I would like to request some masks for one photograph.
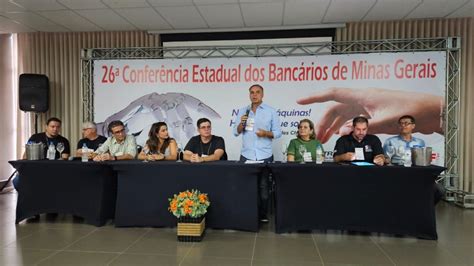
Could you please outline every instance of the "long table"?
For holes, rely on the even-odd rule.
[[[16,222],[40,213],[67,213],[84,217],[87,223],[100,226],[114,217],[116,226],[176,226],[176,218],[168,212],[168,198],[186,189],[196,189],[209,194],[211,205],[207,211],[207,227],[253,231],[258,231],[258,176],[265,167],[269,167],[275,181],[275,229],[278,233],[318,229],[349,230],[409,235],[430,239],[437,239],[433,191],[434,180],[444,168],[435,166],[406,168],[397,166],[363,167],[332,164],[299,164],[295,163],[245,164],[230,161],[199,164],[168,162],[152,162],[130,161],[99,163],[94,162],[82,163],[78,161],[30,161],[22,160],[9,162],[19,171],[21,178],[18,196]]]
[[[258,187],[257,182],[259,174],[265,166],[264,164],[244,164],[236,162],[226,161],[212,162],[197,164],[186,162],[179,163],[175,162],[155,162],[124,161],[109,163],[117,173],[118,181],[117,202],[115,220],[116,226],[176,226],[177,219],[168,211],[169,204],[168,199],[181,191],[195,189],[208,194],[211,203],[206,216],[206,227],[252,231],[258,231]]]
[[[409,235],[429,239],[437,239],[433,189],[435,178],[446,168],[434,166],[425,167],[377,166],[361,167],[361,166],[329,164],[317,165],[313,163],[302,164],[292,163],[269,163],[276,185],[275,199],[276,209],[275,227],[277,233],[318,229],[350,230],[366,232],[374,232]]]
[[[82,163],[79,161],[64,161],[60,160],[54,161],[43,160],[37,161],[20,160],[8,162],[19,171],[20,178],[19,189],[16,212],[16,224],[25,219],[43,213],[63,213],[76,215],[84,218],[86,223],[98,226],[104,225],[108,219],[114,219],[117,181],[116,174],[107,164],[92,162]]]

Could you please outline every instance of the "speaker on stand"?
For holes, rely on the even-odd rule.
[[[38,119],[38,113],[42,113],[46,112],[49,108],[49,80],[46,75],[36,74],[21,74],[19,77],[19,106],[20,110],[27,112],[34,112],[35,133],[39,132],[37,123]],[[16,169],[10,176],[7,181],[0,183],[0,193],[4,190],[14,176],[17,171]]]
[[[19,78],[19,104],[20,110],[27,112],[34,112],[35,116],[35,133],[39,132],[38,131],[37,123],[38,117],[38,113],[42,113],[48,111],[49,107],[49,80],[46,75],[38,74],[21,74]]]

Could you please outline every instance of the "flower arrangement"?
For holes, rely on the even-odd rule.
[[[210,202],[206,194],[202,193],[198,190],[190,190],[192,191],[187,190],[178,194],[178,195],[174,194],[173,198],[169,198],[169,206],[168,210],[175,216],[178,218],[183,217],[190,217],[194,218],[203,216],[207,212]]]

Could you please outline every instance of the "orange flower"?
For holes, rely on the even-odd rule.
[[[175,194],[173,198],[169,198],[169,205],[168,210],[173,213],[176,217],[189,216],[197,217],[202,215],[206,213],[206,210],[210,203],[207,194],[202,193],[198,190],[188,190]]]
[[[185,206],[193,206],[194,204],[194,202],[192,200],[188,199],[184,202]]]
[[[177,210],[177,202],[176,200],[172,200],[170,204],[170,209],[173,213],[174,212]]]
[[[192,213],[192,209],[187,206],[184,207],[184,212],[185,214],[189,214]]]

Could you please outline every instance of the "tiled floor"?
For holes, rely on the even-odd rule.
[[[295,234],[274,234],[272,224],[264,225],[259,233],[213,230],[208,230],[202,243],[185,243],[177,242],[175,228],[115,228],[112,224],[98,228],[73,220],[71,216],[61,215],[54,219],[49,219],[44,214],[37,222],[24,222],[19,225],[14,225],[16,198],[16,193],[12,192],[0,194],[0,265],[12,266],[19,265],[212,265],[393,265],[474,265],[474,210],[465,210],[444,202],[437,205],[437,224],[439,241],[430,241],[407,237],[398,237],[376,234],[368,235],[352,234],[336,231]]]

